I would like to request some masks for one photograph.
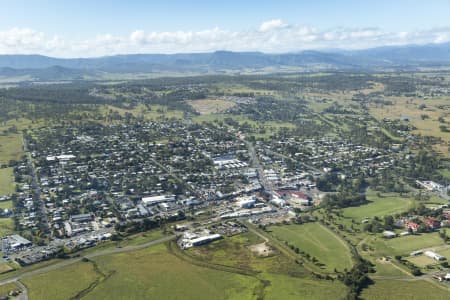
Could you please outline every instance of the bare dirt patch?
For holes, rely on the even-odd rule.
[[[263,242],[263,243],[252,245],[248,247],[250,251],[251,251],[258,256],[262,257],[266,257],[271,256],[275,254],[273,248],[266,243],[268,242]]]
[[[232,107],[236,105],[234,102],[230,101],[223,100],[217,99],[203,99],[201,100],[191,100],[187,102],[190,105],[198,112],[202,115],[207,114],[219,113],[223,112]]]

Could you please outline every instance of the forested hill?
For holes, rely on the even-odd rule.
[[[104,73],[155,73],[159,72],[204,73],[236,72],[261,70],[276,71],[290,70],[295,71],[340,70],[365,70],[387,68],[446,67],[450,67],[450,43],[444,44],[414,45],[395,47],[386,47],[349,51],[340,50],[330,51],[305,51],[296,53],[270,54],[258,52],[239,52],[219,51],[211,53],[171,54],[139,54],[121,55],[92,58],[55,58],[38,55],[0,55],[0,76],[5,77],[28,75],[38,80],[77,79],[87,76],[93,76]]]

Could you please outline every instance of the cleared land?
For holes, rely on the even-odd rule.
[[[0,169],[0,197],[3,195],[7,195],[11,194],[15,192],[15,187],[13,169],[11,168],[4,168]]]
[[[373,244],[377,252],[378,252],[383,256],[404,255],[408,255],[413,251],[419,250],[427,248],[440,246],[445,245],[443,241],[439,236],[437,232],[433,233],[430,233],[418,235],[412,235],[403,237],[399,237],[387,240],[379,237],[377,237],[373,240]]]
[[[341,240],[318,223],[309,223],[307,224],[299,225],[277,226],[270,227],[272,234],[280,240],[288,242],[313,257],[313,256],[317,258],[319,262],[325,264],[324,269],[332,273],[335,268],[338,270],[350,269],[352,265],[351,257],[348,249],[342,242]]]
[[[367,194],[367,198],[370,202],[370,203],[356,207],[345,208],[343,211],[344,216],[352,218],[360,222],[362,219],[376,217],[374,216],[382,217],[386,215],[390,215],[406,211],[413,205],[415,200],[411,198],[404,198],[397,195],[399,194],[390,194],[382,195],[379,198],[375,193],[371,192]]]
[[[420,300],[424,299],[431,300],[441,300],[448,299],[450,289],[447,291],[435,287],[431,284],[423,280],[411,282],[391,280],[377,280],[376,283],[363,290],[361,298],[368,300],[402,299],[409,299]]]
[[[22,145],[22,136],[19,134],[11,134],[7,135],[0,135],[0,164],[8,164],[10,160],[19,160],[23,154]]]
[[[14,223],[12,219],[10,218],[0,218],[0,237],[14,233]]]
[[[253,291],[260,284],[258,280],[252,277],[207,269],[189,264],[168,253],[164,245],[152,248],[134,252],[112,255],[99,258],[97,262],[100,269],[107,273],[114,272],[110,277],[86,295],[85,299],[208,299],[253,299]]]
[[[28,289],[30,299],[71,299],[77,295],[80,292],[86,289],[97,280],[99,280],[102,275],[98,273],[92,263],[88,262],[80,262],[73,265],[47,273],[27,278],[22,281]]]
[[[186,102],[193,107],[196,111],[202,115],[207,114],[219,113],[225,111],[230,108],[236,105],[235,102],[218,99],[204,99],[200,100],[191,100]]]

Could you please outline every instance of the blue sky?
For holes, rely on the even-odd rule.
[[[326,0],[304,1],[269,1],[265,0],[255,1],[236,0],[218,1],[184,1],[176,0],[154,1],[132,0],[125,1],[113,0],[46,0],[16,0],[12,1],[0,0],[0,53],[40,53],[59,56],[90,56],[134,52],[194,52],[220,50],[251,51],[258,50],[269,52],[332,48],[359,48],[410,43],[421,43],[444,42],[450,40],[450,0],[390,0],[330,1]],[[261,30],[262,26],[268,30]]]

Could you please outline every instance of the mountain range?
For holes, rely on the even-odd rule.
[[[0,55],[0,76],[4,78],[22,76],[28,76],[36,80],[72,80],[112,73],[192,73],[219,73],[228,72],[279,71],[287,70],[294,71],[343,70],[377,70],[385,68],[396,69],[411,69],[423,67],[435,68],[450,67],[450,42],[440,44],[415,45],[383,47],[360,50],[305,51],[294,53],[270,54],[258,52],[241,52],[219,51],[208,53],[169,54],[136,54],[120,55],[90,58],[56,58],[39,55]]]

